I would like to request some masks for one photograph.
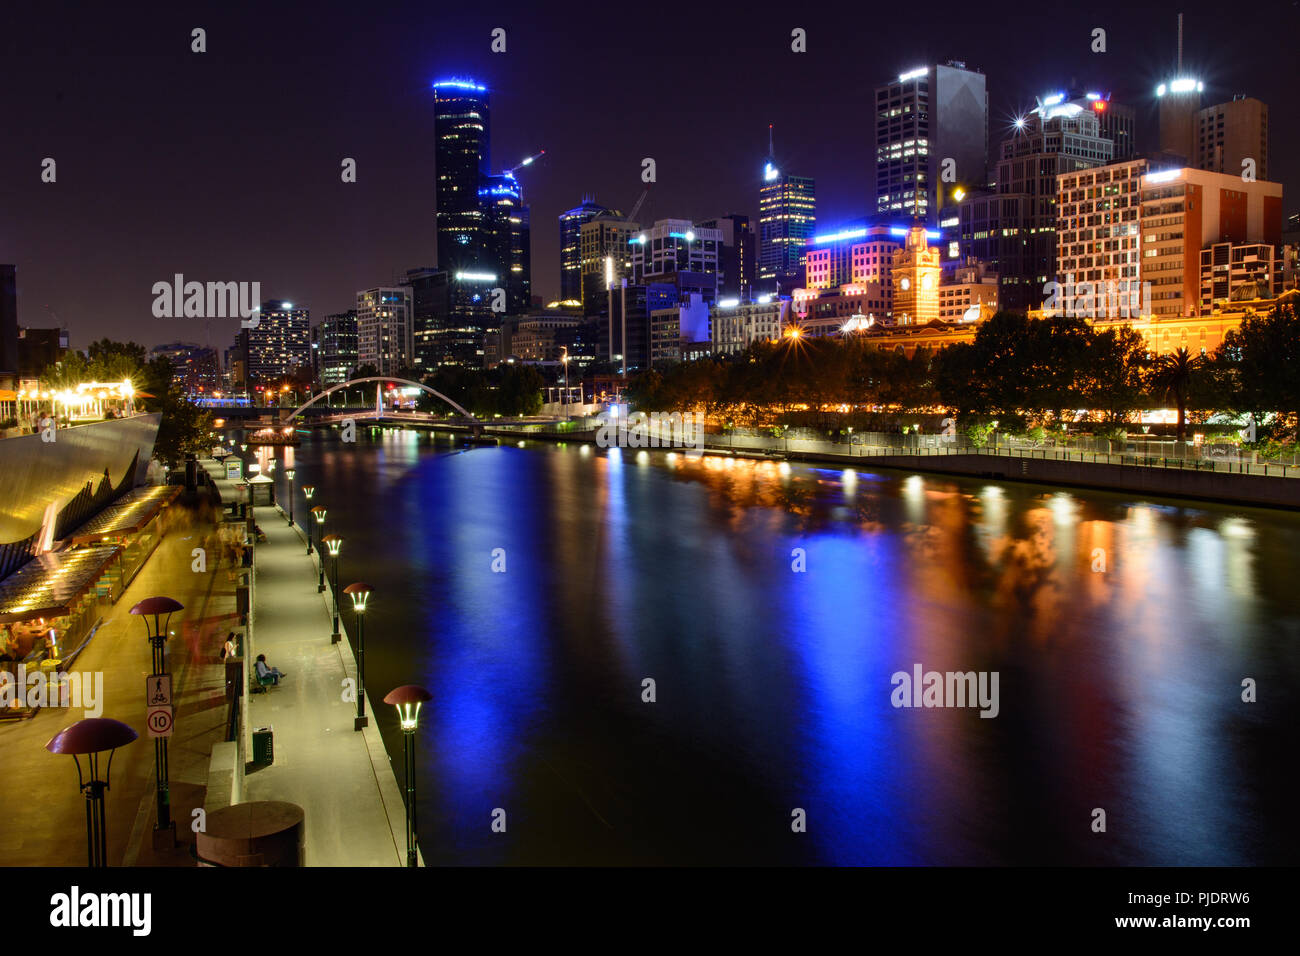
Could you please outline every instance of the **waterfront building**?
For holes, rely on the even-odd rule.
[[[445,270],[477,270],[485,267],[489,246],[487,222],[479,191],[489,171],[490,143],[490,120],[489,94],[486,87],[470,79],[450,78],[433,84],[434,101],[435,157],[437,178],[436,215],[438,266]]]

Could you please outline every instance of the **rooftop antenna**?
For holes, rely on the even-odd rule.
[[[1182,73],[1183,51],[1183,15],[1180,11],[1178,15],[1178,74],[1180,77]]]
[[[769,157],[774,158],[773,124],[769,124]]]

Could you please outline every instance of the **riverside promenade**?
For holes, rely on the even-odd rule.
[[[253,518],[267,538],[255,546],[251,613],[244,655],[249,676],[258,653],[286,675],[280,684],[256,695],[246,692],[245,753],[251,757],[251,730],[271,726],[273,734],[273,763],[250,768],[243,782],[242,801],[273,800],[293,802],[305,810],[305,866],[400,866],[405,864],[405,807],[394,772],[372,715],[370,725],[359,733],[353,729],[355,702],[344,699],[345,680],[357,677],[355,659],[346,636],[337,644],[331,643],[332,619],[329,591],[317,592],[319,554],[306,555],[306,539],[277,506],[256,506]],[[215,460],[202,462],[228,505],[245,499],[240,483],[228,480]],[[375,714],[371,700],[366,700],[366,714]]]

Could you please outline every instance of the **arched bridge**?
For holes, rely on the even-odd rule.
[[[314,396],[310,400],[286,415],[282,411],[281,422],[288,423],[317,402],[337,391],[368,382],[394,382],[418,388],[434,396],[449,405],[476,425],[478,421],[474,415],[453,400],[434,389],[422,383],[390,376],[366,376],[335,385]],[[383,390],[377,387],[375,417],[383,417]],[[357,418],[357,414],[353,413],[345,417]]]

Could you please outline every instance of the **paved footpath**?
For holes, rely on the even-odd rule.
[[[203,805],[211,746],[225,737],[224,669],[218,655],[228,630],[235,625],[234,590],[229,568],[221,567],[213,550],[206,571],[195,570],[191,550],[206,543],[215,528],[201,514],[174,505],[159,520],[165,531],[158,547],[114,606],[102,608],[103,624],[70,669],[85,678],[101,674],[105,699],[99,702],[100,715],[124,721],[136,730],[140,739],[114,753],[110,788],[106,800],[109,865],[194,866],[190,855],[192,810]],[[84,866],[87,860],[84,800],[79,791],[73,759],[48,753],[44,745],[65,727],[90,714],[80,708],[44,707],[33,719],[0,723],[0,866]],[[142,619],[128,612],[141,599],[161,594],[175,597],[186,607],[170,620],[176,636],[168,643],[168,666],[173,675],[177,728],[169,743],[171,813],[180,846],[155,850],[151,837],[155,819],[154,746],[145,728],[144,680],[151,670],[150,649]]]
[[[318,555],[306,556],[306,539],[277,506],[255,507],[254,519],[268,539],[255,547],[255,576],[250,647],[244,648],[249,667],[259,653],[287,675],[279,686],[249,697],[248,728],[273,727],[273,764],[253,770],[245,779],[244,800],[282,800],[300,805],[305,811],[305,866],[392,866],[405,864],[405,825],[403,800],[394,771],[374,721],[360,733],[352,729],[356,702],[344,700],[344,678],[356,678],[355,660],[346,636],[339,644],[331,644],[332,620],[329,590],[318,593]],[[243,499],[238,485],[221,477],[216,462],[204,462],[227,504]],[[375,713],[368,698],[365,712]]]

